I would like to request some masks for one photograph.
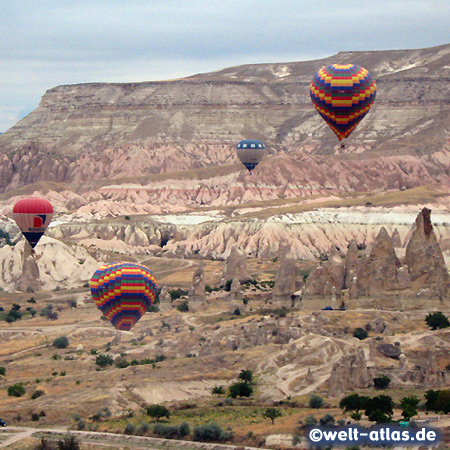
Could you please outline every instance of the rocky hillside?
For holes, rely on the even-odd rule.
[[[0,137],[0,190],[5,191],[42,180],[73,183],[72,188],[79,193],[93,186],[85,180],[118,180],[120,191],[108,192],[115,202],[118,195],[129,199],[134,196],[145,197],[140,186],[146,186],[148,203],[165,195],[173,183],[167,179],[157,187],[148,174],[175,172],[173,180],[187,177],[178,171],[211,167],[208,172],[190,173],[186,176],[194,181],[186,194],[195,205],[219,200],[219,192],[232,191],[224,202],[246,202],[239,192],[246,188],[252,198],[283,198],[294,190],[298,196],[327,189],[347,192],[380,189],[395,189],[433,183],[450,186],[450,145],[447,132],[450,121],[450,44],[430,49],[381,52],[346,52],[321,60],[280,64],[249,65],[172,81],[117,84],[97,83],[57,87],[45,93],[38,108]],[[346,150],[339,150],[335,137],[315,111],[309,99],[308,86],[315,71],[329,62],[351,62],[367,67],[377,80],[378,92],[375,106],[352,136]],[[270,155],[256,171],[257,186],[246,177],[238,164],[227,168],[228,175],[217,185],[214,180],[224,165],[236,163],[233,145],[243,137],[259,138],[267,143]],[[126,176],[129,181],[141,177],[139,186],[121,187]]]

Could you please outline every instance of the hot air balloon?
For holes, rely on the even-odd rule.
[[[261,141],[257,140],[243,140],[238,143],[236,147],[237,155],[240,160],[243,164],[249,171],[251,174],[253,169],[257,166],[262,159],[264,155],[264,151],[265,147]]]
[[[319,70],[315,75],[310,85],[310,96],[315,107],[319,113],[337,136],[340,141],[349,136],[358,124],[368,112],[375,99],[376,93],[376,82],[372,78],[368,70],[362,67],[351,64],[341,65],[337,64],[333,64]]]
[[[53,217],[53,208],[50,202],[41,198],[33,197],[19,200],[15,205],[13,209],[13,217],[21,232],[28,241],[33,249],[47,229]]]
[[[103,265],[95,272],[90,281],[91,294],[97,306],[116,329],[121,330],[128,331],[137,323],[154,301],[156,296],[157,285],[154,276],[148,268],[142,265],[124,262]]]

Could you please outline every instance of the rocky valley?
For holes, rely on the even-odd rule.
[[[0,416],[10,424],[42,427],[42,434],[74,429],[90,448],[172,448],[170,443],[156,439],[145,407],[163,403],[172,413],[164,425],[177,427],[186,422],[192,428],[212,421],[235,434],[228,442],[241,448],[289,446],[307,421],[331,414],[337,419],[350,420],[349,414],[339,409],[339,400],[347,394],[380,395],[374,379],[385,375],[391,383],[383,393],[394,397],[393,419],[401,419],[401,399],[414,394],[421,400],[417,418],[444,429],[450,425],[446,416],[427,417],[424,392],[449,388],[450,328],[432,329],[425,320],[430,313],[450,314],[450,45],[418,50],[371,52],[344,52],[322,60],[241,66],[169,81],[134,83],[94,83],[55,87],[45,93],[38,108],[0,136],[0,337]],[[370,70],[379,87],[374,107],[348,140],[344,149],[313,108],[308,91],[313,72],[332,62],[360,64]],[[158,282],[158,300],[131,331],[117,331],[104,319],[91,298],[88,281],[100,264],[123,260],[148,266]],[[44,196],[56,210],[52,223],[33,252],[22,236],[11,215],[15,202],[26,196]],[[268,153],[251,175],[238,162],[234,146],[243,138],[262,139]],[[228,398],[229,388],[245,370],[254,375],[254,392],[250,398]],[[272,425],[263,412],[273,406],[283,414]],[[31,426],[18,450],[36,442]],[[8,395],[8,389],[17,383],[26,390],[22,396]],[[323,398],[321,409],[309,406],[314,394]],[[137,434],[154,441],[126,440]],[[67,345],[59,348],[54,340],[66,337]],[[0,444],[15,440],[0,433]],[[213,448],[199,443],[197,449]]]

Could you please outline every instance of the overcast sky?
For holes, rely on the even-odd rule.
[[[0,132],[6,130],[36,107],[45,91],[57,85],[101,81],[109,82],[157,80],[180,77],[246,63],[279,62],[321,58],[341,51],[421,48],[450,43],[450,0],[158,0],[2,0],[0,19]]]

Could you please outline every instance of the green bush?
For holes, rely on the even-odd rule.
[[[55,339],[54,338],[53,344],[56,348],[63,349],[68,347],[69,343],[69,341],[67,337],[66,336],[62,336]]]
[[[174,425],[168,425],[159,423],[154,425],[153,431],[158,437],[168,439],[182,439],[187,436],[190,432],[189,426],[187,423],[183,423],[178,426]]]
[[[365,329],[361,328],[355,328],[353,332],[353,336],[360,340],[363,340],[367,338],[368,337],[368,333]]]
[[[330,414],[326,414],[326,415],[321,418],[320,417],[319,424],[322,426],[328,426],[326,427],[334,426],[336,422],[335,421],[335,417]]]
[[[202,425],[199,425],[194,428],[193,437],[193,441],[206,442],[222,442],[230,440],[232,437],[232,432],[227,431],[223,430],[220,426],[213,422]]]
[[[189,306],[187,301],[183,301],[182,303],[177,306],[177,310],[181,312],[188,312],[189,310]]]
[[[96,364],[100,366],[100,367],[104,367],[111,366],[114,362],[113,358],[111,356],[103,354],[99,354],[96,358]]]
[[[390,384],[391,380],[388,376],[384,375],[378,375],[380,376],[373,378],[374,386],[377,389],[384,389],[388,388],[389,384]]]
[[[128,422],[130,423],[127,423],[124,430],[124,434],[131,435],[135,434],[136,432],[136,426],[132,423]]]
[[[8,387],[8,396],[20,397],[24,395],[26,392],[26,391],[22,383],[17,383],[13,385]]]
[[[441,329],[445,328],[450,327],[450,322],[448,319],[441,311],[437,312],[431,313],[426,316],[425,320],[428,326],[433,330]]]
[[[31,399],[35,399],[40,397],[41,396],[45,394],[45,392],[41,390],[37,390],[31,395]]]
[[[240,397],[249,397],[253,394],[253,390],[252,386],[245,382],[239,382],[232,384],[229,388],[229,397],[233,398]]]
[[[323,398],[317,395],[312,395],[309,400],[309,407],[311,408],[318,409],[323,407],[324,401],[323,403]]]
[[[6,368],[4,367],[0,367],[0,376],[5,376],[6,374]]]

